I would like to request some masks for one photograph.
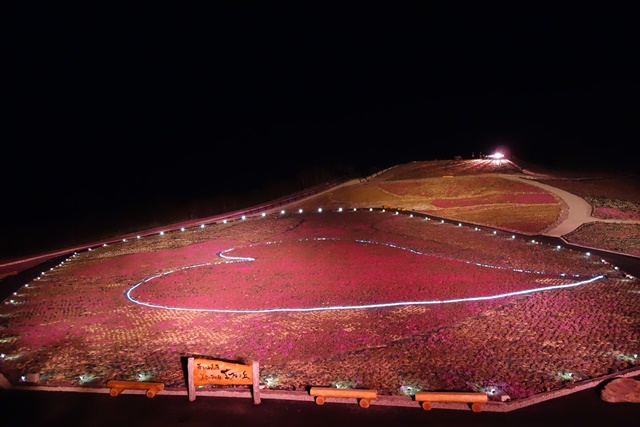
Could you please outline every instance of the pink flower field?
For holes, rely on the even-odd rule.
[[[496,162],[492,160],[462,160],[456,161],[413,162],[390,169],[363,184],[345,186],[295,204],[306,211],[322,207],[326,209],[337,209],[341,207],[389,207],[412,211],[532,235],[539,234],[562,218],[563,205],[554,195],[528,182],[506,178],[521,172],[513,162]]]
[[[16,385],[26,373],[39,373],[42,385],[103,387],[110,378],[162,381],[167,389],[186,389],[181,361],[192,355],[244,362],[260,361],[260,384],[271,389],[302,390],[309,386],[373,387],[383,394],[404,395],[423,390],[480,390],[519,399],[576,382],[637,366],[640,335],[640,282],[614,266],[581,251],[555,247],[500,231],[426,219],[423,215],[380,209],[356,209],[345,211],[272,214],[130,240],[79,253],[24,286],[0,307],[0,372]]]

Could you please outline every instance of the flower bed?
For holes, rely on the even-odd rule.
[[[379,186],[384,190],[395,195],[402,196],[408,195],[435,198],[445,197],[450,198],[455,198],[459,197],[468,198],[475,196],[480,197],[489,197],[497,195],[528,194],[549,194],[544,190],[535,186],[495,176],[463,176],[450,178],[432,178],[415,181],[393,181],[380,183]]]
[[[527,234],[537,234],[551,226],[561,217],[562,206],[553,195],[538,187],[497,176],[475,175],[464,175],[451,178],[428,178],[409,180],[388,179],[360,185],[342,187],[314,198],[293,204],[290,208],[311,211],[319,206],[328,209],[336,209],[342,207],[378,207],[385,206],[415,211],[445,218],[455,219],[476,224],[490,226]],[[400,176],[411,175],[415,171],[422,171],[423,166],[410,164],[397,171]]]
[[[462,176],[486,174],[494,174],[498,173],[505,174],[522,173],[521,169],[514,163],[508,160],[472,159],[474,160],[441,160],[411,163],[409,168],[405,167],[395,170],[392,169],[390,173],[390,180],[408,180],[447,176]]]
[[[605,219],[616,219],[640,221],[640,203],[635,203],[630,201],[594,196],[588,196],[584,198],[594,209],[593,216]]]
[[[483,196],[468,198],[442,199],[435,199],[430,203],[439,208],[450,208],[472,206],[478,206],[502,204],[549,204],[547,203],[557,204],[558,202],[554,196],[550,194],[503,194],[487,196]]]
[[[516,399],[564,386],[567,382],[599,376],[638,364],[634,346],[640,338],[640,284],[612,266],[581,252],[556,248],[475,227],[465,227],[392,212],[353,211],[276,215],[147,237],[83,252],[27,285],[0,306],[1,372],[14,384],[26,373],[40,372],[43,385],[103,386],[110,379],[163,381],[168,389],[185,389],[180,359],[192,355],[242,361],[259,360],[262,384],[272,389],[301,390],[311,385],[352,385],[378,389],[382,394],[405,394],[423,390],[475,390],[494,387]],[[475,296],[492,298],[463,300]]]
[[[565,236],[568,242],[585,246],[630,254],[640,256],[640,224],[624,224],[595,222],[584,225],[573,232]]]

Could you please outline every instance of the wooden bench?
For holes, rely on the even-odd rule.
[[[481,412],[482,408],[482,403],[488,402],[488,395],[481,392],[450,392],[444,391],[442,392],[419,392],[415,393],[414,397],[417,402],[420,402],[423,409],[428,410],[432,408],[432,402],[458,402],[471,404],[471,408],[473,412]]]
[[[115,397],[119,395],[124,389],[146,390],[146,395],[148,398],[152,398],[160,391],[164,389],[164,383],[150,382],[124,381],[116,380],[109,380],[106,386],[110,388],[110,395]]]
[[[327,397],[344,398],[353,398],[358,399],[359,406],[363,408],[368,408],[370,405],[370,401],[377,398],[377,391],[368,389],[350,389],[327,387],[311,387],[310,391],[310,395],[315,397],[315,402],[319,405],[323,405]]]

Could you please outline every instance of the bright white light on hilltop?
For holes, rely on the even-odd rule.
[[[500,159],[504,158],[504,154],[498,152],[487,156],[489,158],[496,159]]]

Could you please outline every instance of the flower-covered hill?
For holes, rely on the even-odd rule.
[[[465,227],[394,210],[365,210],[272,214],[124,241],[78,254],[24,286],[0,307],[0,351],[3,355],[0,372],[15,384],[24,373],[39,372],[41,385],[101,387],[110,379],[161,381],[170,389],[185,389],[181,358],[194,354],[230,360],[261,362],[260,383],[271,389],[302,390],[311,385],[374,388],[385,394],[410,394],[420,390],[491,390],[517,399],[637,365],[640,295],[637,281],[611,265],[583,252],[548,245],[479,227]]]
[[[558,188],[581,197],[592,206],[593,219],[564,237],[570,242],[593,248],[597,248],[640,256],[640,176],[610,173],[583,173],[546,170],[535,165],[527,165],[526,169],[509,160],[474,159],[413,162],[395,167],[360,182],[341,186],[331,191],[292,205],[293,208],[312,209],[319,206],[329,209],[354,207],[383,206],[420,212],[446,218],[532,235],[545,233],[567,217],[568,207],[554,194],[526,182],[520,182],[506,177],[522,177]]]
[[[293,208],[312,209],[318,206],[330,209],[357,207],[389,207],[403,209],[476,224],[495,227],[531,235],[538,234],[555,224],[561,218],[563,206],[554,195],[533,185],[519,182],[500,176],[523,173],[512,161],[477,159],[473,160],[460,160],[415,162],[398,166],[363,182],[339,187],[334,190],[294,204]]]
[[[587,252],[542,244],[533,239],[519,237],[506,230],[534,233],[561,220],[566,207],[550,193],[517,179],[518,171],[497,170],[510,164],[475,161],[444,161],[403,164],[355,184],[350,183],[264,216],[241,218],[127,240],[81,252],[23,286],[0,306],[0,373],[16,385],[26,373],[39,373],[42,386],[103,387],[109,379],[162,381],[169,390],[186,388],[180,360],[189,354],[240,361],[259,360],[261,385],[272,389],[305,390],[309,385],[376,388],[380,393],[410,395],[419,390],[487,391],[494,398],[507,394],[514,400],[639,366],[640,290],[639,280]],[[627,214],[635,200],[614,198],[604,189],[580,187],[581,180],[561,180],[553,185],[573,185],[572,193],[605,200],[607,215],[618,215],[612,205]],[[601,223],[611,227],[605,235],[622,242],[618,223]],[[551,182],[552,176],[521,170],[529,178]],[[602,244],[603,233],[580,239]],[[634,233],[627,234],[625,244],[634,245]],[[435,215],[458,221],[438,221],[429,215]]]
[[[442,160],[415,162],[389,169],[385,175],[385,180],[392,181],[443,177],[444,176],[464,176],[484,174],[521,174],[525,172],[515,163],[506,159],[473,159],[471,160]]]

